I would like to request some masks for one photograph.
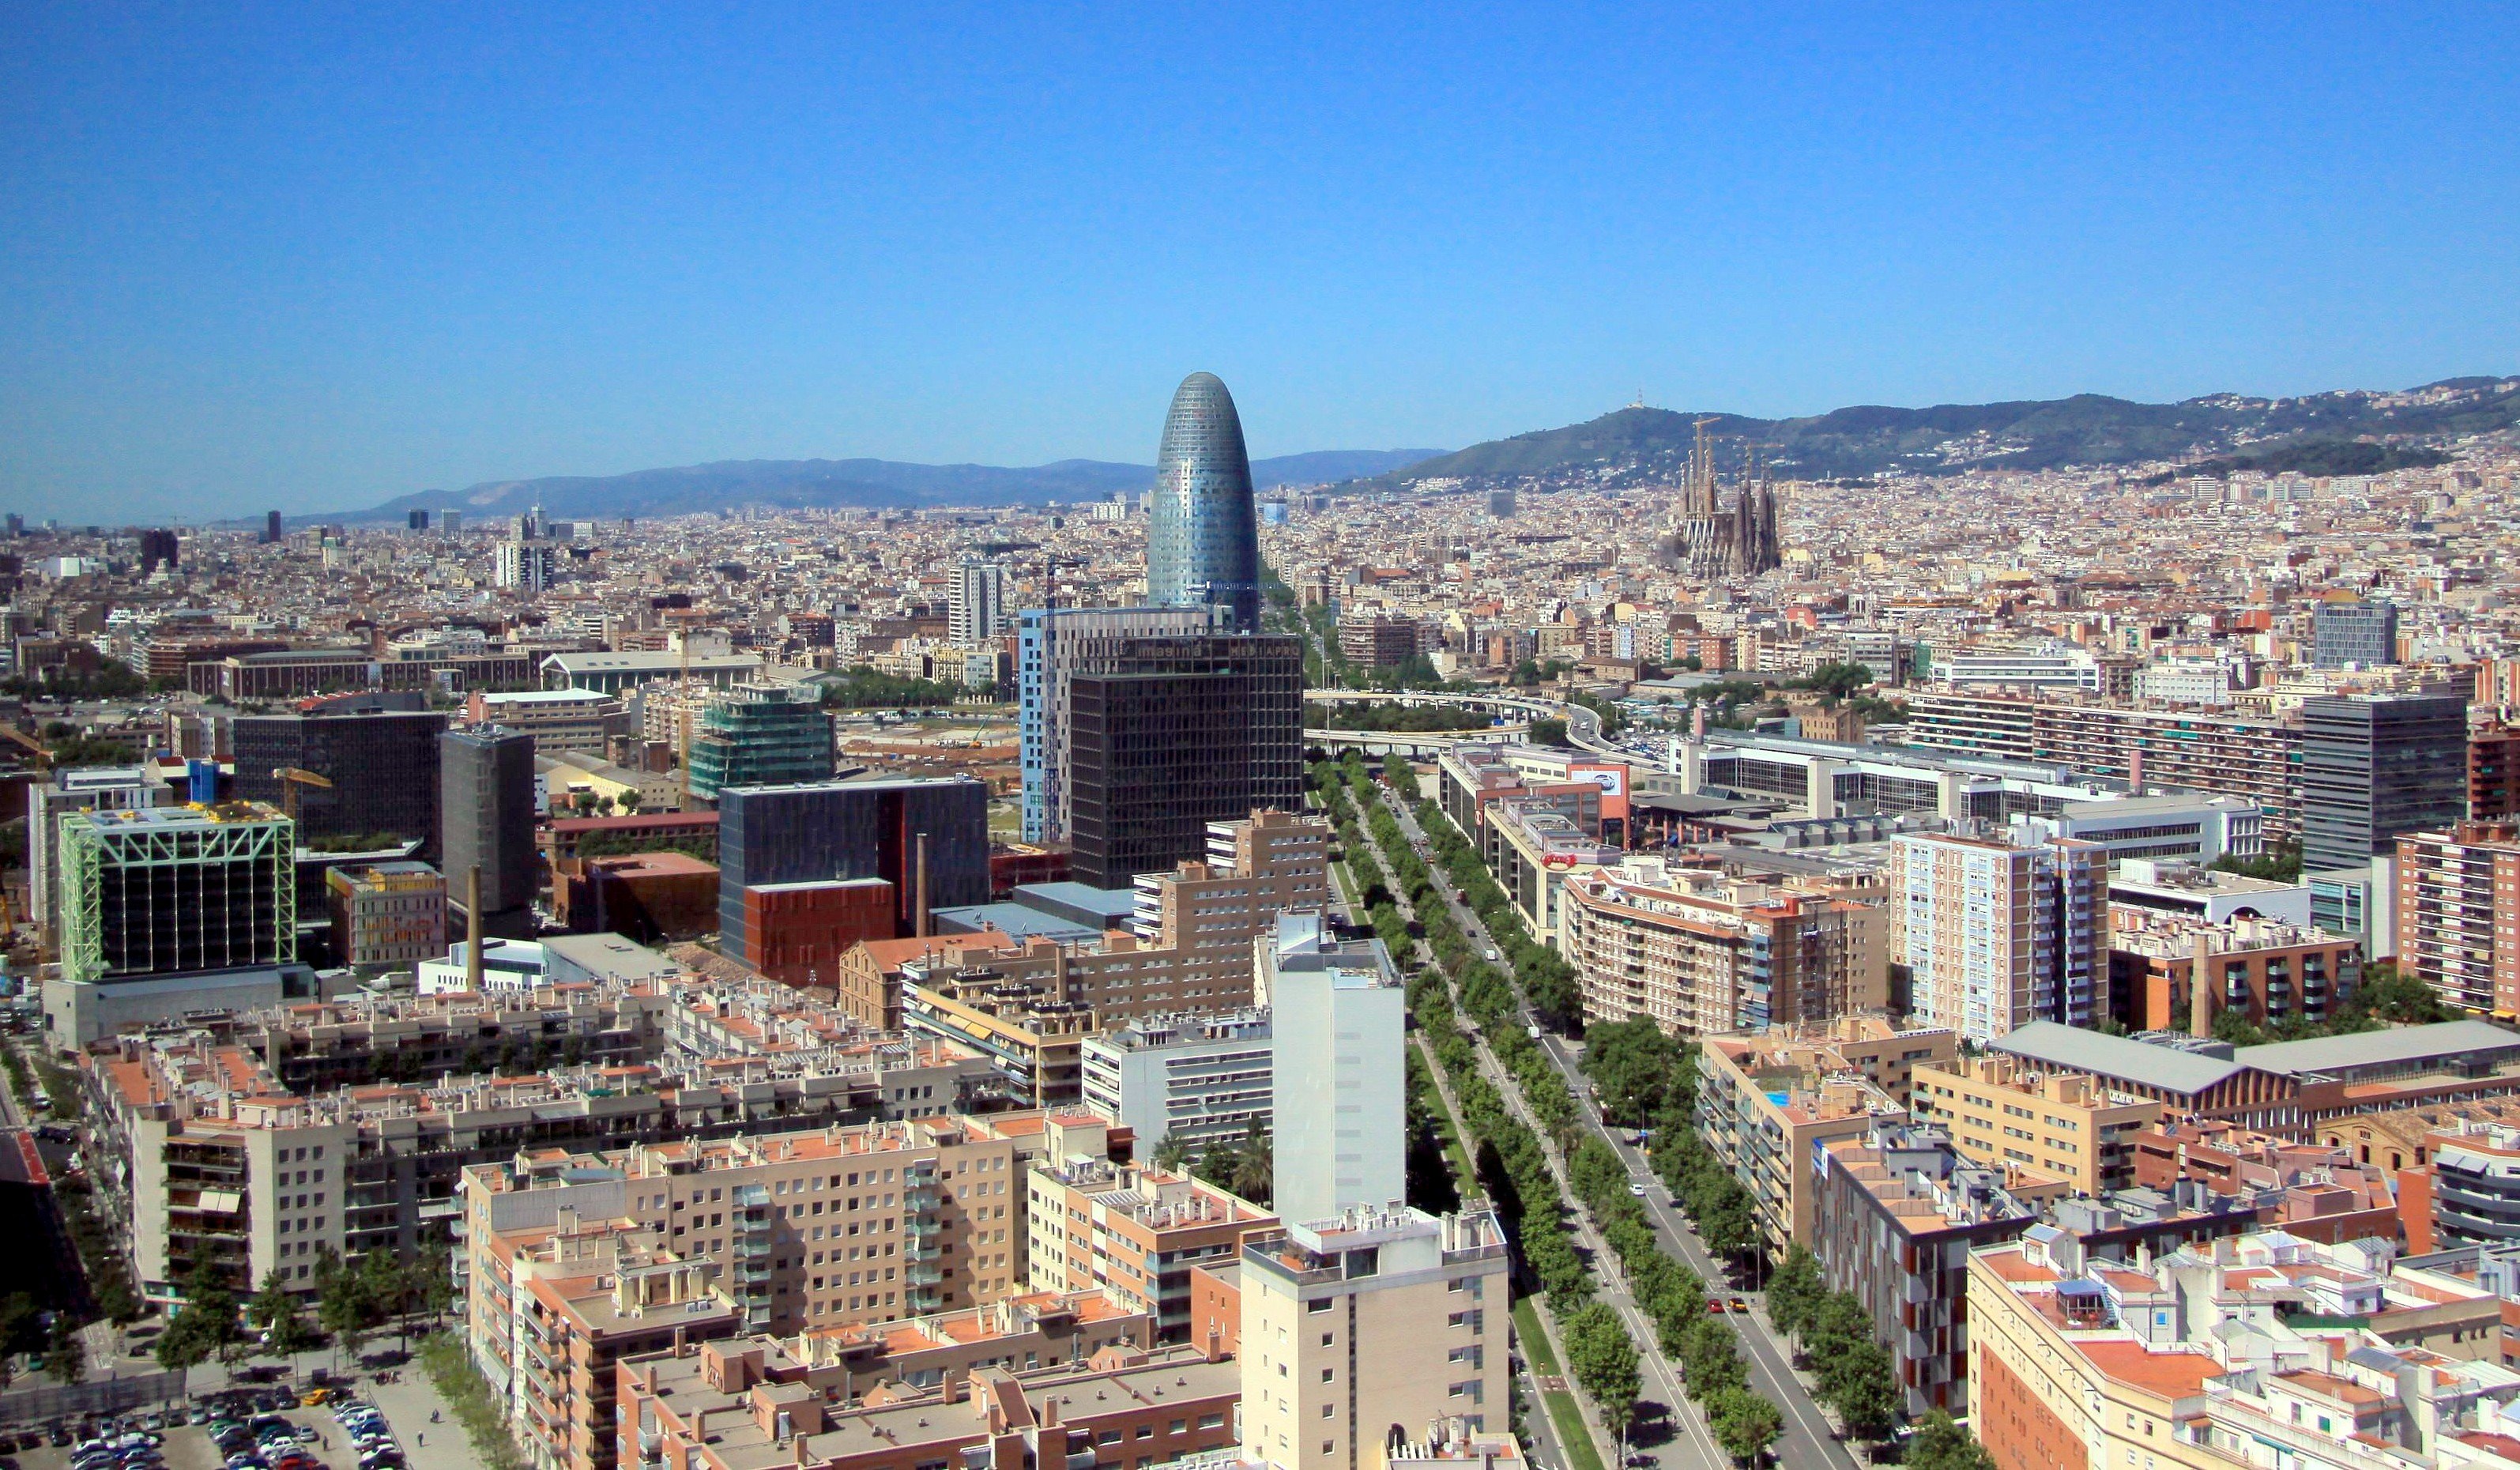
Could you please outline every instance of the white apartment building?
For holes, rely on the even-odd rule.
[[[1273,1009],[1274,1206],[1289,1222],[1329,1221],[1351,1208],[1379,1209],[1405,1199],[1405,988],[1380,940],[1340,942],[1329,938],[1319,913],[1282,915],[1274,932],[1255,941],[1258,997]]]
[[[1180,1138],[1195,1153],[1213,1143],[1236,1143],[1255,1125],[1269,1130],[1273,1120],[1273,1048],[1270,1010],[1255,1008],[1223,1013],[1148,1017],[1128,1022],[1081,1042],[1083,1099],[1088,1109],[1112,1124],[1133,1130],[1139,1157],[1151,1159],[1167,1138]]]
[[[2106,1012],[2107,850],[2068,838],[2029,845],[1950,836],[1904,835],[1894,839],[1890,901],[1894,1005],[1900,968],[1906,970],[1909,1012],[1919,1026],[1947,1029],[1979,1042],[1991,1041],[2038,1019],[2086,1028]]]

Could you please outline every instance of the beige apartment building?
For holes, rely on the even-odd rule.
[[[1832,1140],[1863,1137],[1874,1125],[1901,1121],[1912,1072],[1922,1066],[1958,1057],[1958,1035],[1947,1030],[1900,1031],[1878,1017],[1848,1017],[1833,1023],[1709,1037],[1700,1045],[1696,1125],[1701,1138],[1749,1194],[1763,1232],[1775,1250],[1816,1243],[1817,1190],[1813,1170],[1816,1146]]]
[[[1494,1216],[1482,1210],[1441,1218],[1404,1208],[1349,1212],[1336,1221],[1280,1227],[1245,1239],[1235,1274],[1240,1296],[1241,1430],[1245,1459],[1290,1470],[1344,1470],[1378,1464],[1385,1437],[1394,1425],[1410,1430],[1454,1418],[1475,1433],[1510,1419],[1508,1263],[1506,1239]]]
[[[1224,1190],[1191,1177],[1112,1163],[1106,1158],[1085,1157],[1039,1163],[1026,1173],[1026,1267],[1031,1291],[1067,1293],[1103,1289],[1127,1307],[1152,1316],[1158,1341],[1183,1342],[1191,1336],[1191,1269],[1203,1263],[1234,1260],[1247,1234],[1276,1226],[1278,1217]]]
[[[2067,1178],[2078,1192],[2093,1197],[2135,1185],[2135,1135],[2161,1122],[2162,1103],[2109,1090],[2091,1077],[2044,1071],[2016,1056],[2000,1054],[1920,1066],[1913,1073],[1908,1096],[1910,1114],[1918,1121],[1942,1125],[1960,1153],[1985,1166],[2019,1164]]]
[[[749,1331],[796,1332],[821,1322],[908,1318],[991,1302],[1018,1290],[1023,1200],[1019,1143],[982,1120],[946,1117],[577,1154],[553,1149],[464,1171],[466,1279],[482,1280],[489,1267],[476,1257],[512,1231],[557,1221],[564,1209],[578,1219],[625,1219],[646,1230],[652,1245],[683,1259],[714,1262]],[[476,1326],[475,1360],[489,1352]]]
[[[1715,1034],[1883,1010],[1888,999],[1887,918],[1877,903],[1682,866],[1651,857],[1632,857],[1617,865],[1569,877],[1560,908],[1561,951],[1577,969],[1588,1023],[1646,1017],[1674,1035]]]

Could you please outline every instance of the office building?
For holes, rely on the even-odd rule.
[[[1113,1162],[1097,1152],[1038,1160],[1023,1176],[1027,1281],[1033,1292],[1107,1291],[1125,1309],[1152,1316],[1157,1342],[1190,1342],[1192,1269],[1202,1263],[1229,1263],[1237,1257],[1246,1235],[1278,1225],[1278,1217],[1223,1189],[1182,1174]]]
[[[2304,870],[2324,871],[2366,865],[2375,854],[2388,853],[2401,833],[2444,830],[2467,816],[2467,700],[2457,695],[2314,697],[2303,704],[2302,832]]]
[[[443,875],[424,862],[403,861],[330,868],[326,875],[335,961],[354,967],[413,964],[444,954],[446,947],[447,888]]]
[[[140,574],[145,578],[161,566],[172,570],[177,567],[180,545],[177,532],[171,529],[153,528],[141,530],[139,539]]]
[[[2397,664],[2397,608],[2385,600],[2319,603],[2313,611],[2313,664],[2318,668],[2378,667]]]
[[[688,762],[690,793],[695,800],[714,801],[725,788],[734,786],[789,785],[827,780],[834,773],[832,724],[817,703],[786,685],[759,680],[713,693],[701,711],[689,744]]]
[[[1282,914],[1272,933],[1254,941],[1260,998],[1273,1012],[1274,1207],[1289,1222],[1328,1221],[1353,1208],[1378,1210],[1405,1200],[1405,988],[1380,940],[1336,942],[1318,912]]]
[[[263,544],[278,544],[283,538],[283,520],[282,513],[276,510],[266,511],[260,539]]]
[[[1773,1252],[1814,1243],[1817,1215],[1813,1166],[1816,1147],[1833,1139],[1862,1137],[1873,1125],[1903,1121],[1912,1076],[1919,1066],[1956,1059],[1960,1037],[1946,1029],[1900,1030],[1879,1017],[1847,1017],[1822,1025],[1793,1026],[1707,1038],[1701,1043],[1694,1127],[1712,1154],[1750,1195],[1759,1230]]]
[[[1238,1145],[1253,1128],[1271,1131],[1273,1119],[1273,1045],[1269,1011],[1252,1008],[1216,1013],[1157,1016],[1128,1020],[1083,1041],[1081,1049],[1082,1100],[1093,1114],[1133,1132],[1139,1156],[1152,1160],[1169,1139],[1196,1155],[1215,1145]]]
[[[2422,982],[2449,1004],[2479,1013],[2520,1014],[2520,826],[2506,820],[2458,823],[2445,830],[2407,833],[2396,840],[2396,957],[2400,972]]]
[[[1163,870],[1205,852],[1207,824],[1244,816],[1257,807],[1299,809],[1303,802],[1302,726],[1303,650],[1298,638],[1200,636],[1138,642],[1112,668],[1076,672],[1068,678],[1068,797],[1072,874],[1081,883],[1106,889],[1128,888],[1138,873]]]
[[[477,868],[482,924],[514,928],[537,893],[533,746],[530,735],[496,724],[445,730],[439,739],[443,866],[453,892],[453,901],[469,909],[472,875]]]
[[[27,785],[27,868],[30,916],[45,943],[53,947],[59,943],[60,900],[60,824],[71,813],[90,810],[114,811],[173,804],[175,794],[149,765],[57,767]]]
[[[614,738],[631,732],[631,723],[623,700],[584,689],[474,692],[467,701],[466,713],[469,723],[495,723],[532,736],[536,756],[548,758],[574,753],[600,758],[608,756]]]
[[[448,719],[436,712],[375,712],[236,715],[231,734],[235,761],[234,796],[293,811],[301,843],[315,848],[328,838],[375,838],[362,846],[381,849],[391,839],[422,842],[424,851],[437,850],[441,816],[439,741]],[[309,772],[329,785],[285,781],[278,773],[292,769]]]
[[[547,544],[513,539],[499,543],[495,551],[494,580],[498,586],[527,596],[538,595],[548,590],[556,577],[556,549]]]
[[[659,680],[692,681],[722,689],[759,678],[764,660],[753,654],[655,651],[558,652],[544,657],[539,665],[542,686],[549,689],[585,689],[618,697]]]
[[[2040,1220],[2037,1208],[2010,1191],[2020,1179],[2016,1170],[1971,1162],[1955,1150],[1946,1134],[1924,1126],[1885,1121],[1860,1135],[1825,1142],[1818,1166],[1814,1253],[1827,1290],[1851,1294],[1867,1309],[1876,1339],[1886,1347],[1911,1418],[1938,1408],[1959,1417],[1968,1413],[1966,1269],[1971,1249],[2016,1238]]]
[[[1133,670],[1146,661],[1137,650],[1150,641],[1203,636],[1215,630],[1214,614],[1207,610],[1146,608],[1110,609],[1027,610],[1020,615],[1018,637],[1019,749],[1023,785],[1025,842],[1064,842],[1069,836],[1070,797],[1069,771],[1070,681],[1075,674]]]
[[[78,812],[60,819],[61,960],[59,977],[44,986],[46,1024],[58,1047],[80,1047],[128,1024],[159,1022],[190,1013],[314,997],[321,988],[312,969],[297,962],[293,826],[280,812],[253,804],[234,803],[207,808],[164,806]]]
[[[969,648],[1004,635],[1012,621],[1007,601],[1007,569],[1003,563],[967,555],[956,563],[950,587],[948,636],[953,644]]]
[[[2207,866],[2226,856],[2250,859],[2264,854],[2265,811],[2259,804],[2233,797],[2194,795],[2126,798],[2066,804],[2052,814],[2016,816],[2011,823],[2015,842],[2068,838],[2103,847],[2112,864],[2131,859],[2190,862]]]
[[[1232,1276],[1238,1294],[1242,1449],[1247,1462],[1291,1470],[1351,1470],[1373,1465],[1393,1435],[1453,1419],[1475,1431],[1507,1424],[1511,1412],[1508,1246],[1494,1214],[1478,1209],[1444,1218],[1396,1206],[1347,1210],[1316,1223],[1290,1223],[1246,1238]]]
[[[2174,787],[2238,799],[2263,809],[2267,838],[2289,838],[2301,835],[2302,728],[2270,716],[2186,710],[2136,709],[2107,704],[2009,694],[1918,690],[1906,700],[1909,743],[2007,760],[2053,762],[2078,775],[2121,780],[2142,788]]]
[[[925,933],[925,912],[934,907],[986,902],[990,896],[985,786],[973,777],[959,776],[725,788],[719,793],[720,935],[725,951],[758,967],[745,913],[744,891],[756,885],[878,878],[892,886],[894,936]]]
[[[2090,1077],[2044,1072],[2012,1055],[1992,1055],[1916,1066],[1910,1079],[1909,1111],[1913,1121],[1940,1126],[1963,1155],[1982,1165],[2000,1168],[2008,1164],[2040,1171],[2092,1198],[2134,1185],[2135,1176],[2134,1135],[2161,1121],[2161,1101],[2109,1090]]]
[[[892,884],[880,878],[856,878],[746,885],[742,890],[744,947],[751,967],[786,984],[801,987],[838,986],[846,973],[845,956],[868,941],[892,941],[898,929],[897,895]],[[725,882],[721,870],[714,875],[719,888]],[[897,1005],[890,1021],[898,1024]]]
[[[1646,856],[1569,878],[1559,907],[1560,952],[1576,967],[1587,1023],[1647,1017],[1671,1035],[1717,1034],[1882,1010],[1888,1001],[1888,920],[1877,888],[1854,898],[1671,864]]]
[[[407,512],[407,529],[417,531],[427,531],[430,526],[430,512],[425,509],[415,509]]]
[[[1216,376],[1199,371],[1183,380],[1173,398],[1159,447],[1149,519],[1147,559],[1148,601],[1160,607],[1224,609],[1227,627],[1245,633],[1258,629],[1263,574],[1258,546],[1254,494],[1241,427],[1231,393]]]
[[[2472,729],[2468,749],[2468,815],[2472,818],[2520,815],[2520,729],[2497,721]]]
[[[2053,1020],[2081,1028],[2107,1014],[2107,851],[2095,845],[2065,839],[2026,846],[1957,837],[1903,835],[1894,839],[1889,900],[1893,1002],[1920,1021],[1985,1043],[2033,1021]]]

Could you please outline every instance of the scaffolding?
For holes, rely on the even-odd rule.
[[[63,979],[74,983],[285,963],[295,960],[294,823],[265,805],[254,804],[79,813],[63,825]]]

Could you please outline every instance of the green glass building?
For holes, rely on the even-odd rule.
[[[693,797],[712,802],[728,787],[807,783],[831,778],[834,770],[832,727],[817,702],[799,700],[786,685],[747,681],[714,695],[702,711],[690,742],[689,787]]]

